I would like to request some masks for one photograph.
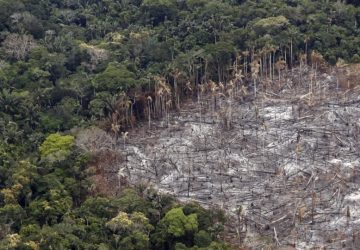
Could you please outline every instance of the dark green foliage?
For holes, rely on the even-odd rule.
[[[291,45],[293,49],[293,57],[295,61],[299,52],[319,51],[332,65],[339,57],[350,62],[359,62],[360,10],[354,3],[348,4],[337,1],[191,1],[158,0],[154,1],[27,1],[18,0],[10,2],[3,0],[0,3],[0,117],[7,127],[11,123],[16,123],[16,131],[7,129],[3,134],[10,138],[11,133],[17,133],[19,140],[32,142],[23,144],[29,151],[39,146],[39,141],[30,138],[32,133],[51,133],[68,130],[75,126],[85,126],[90,123],[92,118],[102,119],[111,114],[102,96],[113,96],[124,90],[134,97],[134,91],[153,91],[153,76],[164,75],[172,84],[174,71],[179,70],[187,80],[197,83],[210,78],[216,81],[227,81],[233,73],[229,70],[238,52],[244,50],[258,52],[264,48],[277,47],[278,51],[275,56],[280,59],[286,49],[289,62]],[[34,38],[34,43],[19,60],[9,57],[8,44],[15,51],[22,51],[21,40],[25,36]],[[9,43],[5,42],[8,37],[14,38]]]
[[[210,234],[203,230],[202,230],[195,234],[195,236],[194,241],[197,246],[202,247],[206,247],[210,245],[212,240]]]
[[[224,225],[224,215],[217,211],[208,211],[195,204],[180,205],[171,197],[158,194],[152,190],[124,190],[120,197],[98,197],[90,194],[87,167],[89,156],[81,154],[74,144],[68,130],[84,127],[99,119],[113,118],[115,114],[126,115],[127,129],[132,120],[145,118],[146,94],[154,92],[155,77],[161,75],[174,87],[176,71],[179,73],[177,82],[181,98],[188,94],[187,81],[194,85],[207,80],[228,81],[234,73],[231,69],[240,52],[247,51],[256,54],[276,47],[275,60],[286,57],[289,67],[298,60],[298,53],[320,52],[329,63],[335,64],[340,57],[348,62],[360,63],[360,10],[358,1],[312,1],[188,0],[184,1],[166,0],[137,0],[127,1],[105,0],[11,0],[0,0],[0,249],[229,249],[221,243],[214,241]],[[121,210],[133,224],[124,230],[116,230],[108,223],[118,216]],[[123,90],[128,95],[127,103],[118,103]],[[137,213],[141,213],[146,220],[139,224],[136,220],[140,218]]]
[[[94,88],[98,91],[109,91],[113,93],[121,92],[119,91],[123,90],[127,90],[130,88],[135,86],[136,82],[134,73],[129,71],[125,66],[115,62],[113,62],[108,65],[105,71],[96,75],[94,79]]]

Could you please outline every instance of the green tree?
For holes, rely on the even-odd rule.
[[[172,0],[144,0],[141,6],[141,7],[147,15],[148,20],[145,22],[149,22],[155,25],[157,25],[163,22],[168,19],[172,19],[175,17],[176,11],[176,1]]]
[[[60,135],[59,133],[55,133],[48,136],[39,148],[40,153],[42,157],[48,159],[52,161],[57,161],[66,159],[72,152],[72,151],[74,144],[75,139],[73,136],[69,135]]]
[[[114,93],[119,92],[122,90],[126,90],[136,85],[136,78],[135,74],[127,69],[125,65],[115,62],[111,62],[107,67],[105,71],[96,75],[93,81],[93,85],[97,91],[110,91]]]
[[[187,233],[193,233],[197,231],[198,229],[197,215],[195,214],[191,214],[187,216],[183,213],[183,209],[181,208],[175,208],[166,213],[166,214],[162,222],[166,225],[167,229],[167,233],[175,237],[179,237],[183,236]]]

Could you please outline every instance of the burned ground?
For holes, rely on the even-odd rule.
[[[254,90],[240,85],[230,94],[222,93],[220,88],[215,95],[199,95],[197,100],[184,104],[180,112],[171,114],[169,118],[159,121],[151,121],[151,128],[146,124],[129,132],[128,136],[119,144],[124,160],[120,167],[122,176],[126,175],[129,183],[145,183],[154,186],[162,192],[170,193],[184,201],[196,201],[208,207],[216,206],[225,209],[231,218],[226,234],[228,241],[254,247],[270,244],[303,248],[325,246],[329,248],[359,248],[360,209],[360,86],[354,86],[350,89],[342,88],[335,73],[318,73],[307,67],[287,72],[280,80],[259,84],[255,99]],[[117,175],[109,171],[110,179],[116,179]]]

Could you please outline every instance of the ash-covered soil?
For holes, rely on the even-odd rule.
[[[246,245],[257,249],[269,244],[306,249],[313,247],[326,247],[326,249],[360,249],[360,86],[349,89],[340,87],[335,73],[316,73],[307,67],[287,72],[280,80],[268,81],[258,85],[256,97],[252,86],[241,83],[229,94],[219,88],[216,93],[199,94],[198,98],[181,107],[181,111],[172,113],[169,118],[158,121],[151,121],[151,127],[146,123],[139,128],[129,132],[123,147],[125,161],[120,167],[131,183],[147,182],[163,192],[170,193],[184,201],[196,201],[206,206],[215,206],[225,209],[231,218],[225,237],[232,242]]]

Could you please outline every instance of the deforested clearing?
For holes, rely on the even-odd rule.
[[[236,244],[240,243],[252,247],[258,247],[266,243],[266,239],[276,236],[278,245],[291,245],[303,248],[322,246],[334,248],[359,244],[360,216],[360,140],[360,85],[354,85],[350,89],[340,85],[337,70],[330,70],[326,73],[316,72],[308,66],[287,71],[281,79],[268,84],[261,84],[258,88],[256,98],[252,86],[239,83],[230,94],[218,88],[214,99],[212,94],[205,94],[184,104],[179,112],[172,112],[169,118],[151,122],[151,130],[146,124],[129,132],[126,140],[119,147],[125,147],[121,152],[123,161],[120,166],[130,182],[151,185],[162,192],[169,193],[184,201],[196,201],[207,207],[216,207],[224,209],[232,218],[228,223],[226,239]],[[116,182],[117,176],[110,172],[108,177]]]

